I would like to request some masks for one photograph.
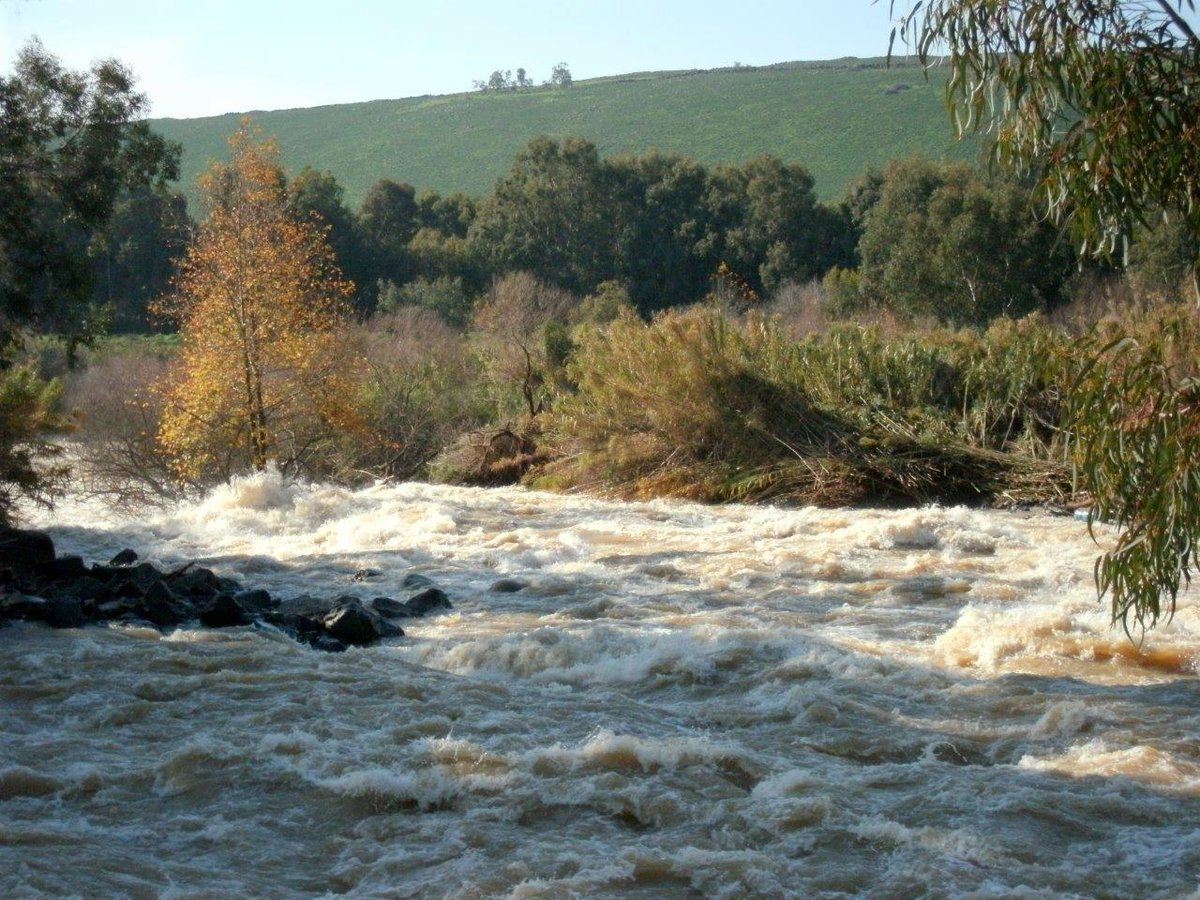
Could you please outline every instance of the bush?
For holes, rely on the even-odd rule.
[[[74,410],[79,424],[75,451],[78,458],[76,484],[83,493],[106,496],[113,505],[132,507],[176,499],[185,490],[158,445],[157,438],[164,401],[156,386],[165,378],[175,349],[170,342],[154,339],[136,341],[129,339],[106,345],[89,356],[88,364],[69,378],[63,400],[68,409]]]
[[[321,451],[320,473],[351,482],[366,477],[412,478],[425,474],[427,463],[462,433],[481,425],[487,418],[478,362],[467,346],[466,340],[433,312],[414,307],[402,307],[394,314],[374,318],[355,336],[363,361],[353,403],[356,427],[330,441]]]
[[[62,384],[56,380],[46,381],[39,378],[33,366],[23,365],[0,371],[0,526],[10,525],[15,515],[14,507],[20,497],[41,505],[48,505],[61,492],[68,468],[48,461],[61,454],[61,448],[46,439],[46,432],[63,428],[66,424],[56,410]]]
[[[648,325],[628,318],[584,335],[569,367],[578,392],[561,399],[549,423],[550,446],[562,458],[549,469],[556,483],[602,486],[632,495],[677,494],[707,500],[777,498],[831,504],[862,502],[1061,499],[1069,485],[1065,468],[1055,456],[1055,414],[1057,333],[1041,320],[1010,324],[985,334],[946,331],[886,338],[879,329],[843,326],[792,344],[774,321],[753,316],[740,325],[712,308],[663,314]]]

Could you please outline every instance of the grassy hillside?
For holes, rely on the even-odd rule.
[[[640,153],[650,149],[688,154],[707,164],[737,163],[763,153],[802,163],[813,173],[820,197],[833,198],[866,167],[898,156],[919,155],[972,159],[978,153],[973,145],[956,145],[940,94],[940,78],[929,83],[916,65],[854,59],[823,63],[790,63],[769,67],[636,74],[576,82],[570,89],[540,88],[505,94],[466,93],[249,114],[268,132],[278,137],[287,167],[294,172],[306,165],[332,172],[346,189],[348,203],[355,206],[372,183],[382,177],[444,192],[489,193],[497,177],[507,173],[514,155],[535,135],[580,136],[595,142],[603,154]],[[154,128],[184,145],[183,184],[188,192],[209,160],[226,156],[225,138],[235,130],[241,114],[187,120],[155,119]]]

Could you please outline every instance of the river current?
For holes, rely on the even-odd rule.
[[[838,511],[655,502],[630,504],[538,493],[407,484],[358,489],[286,484],[270,474],[240,480],[192,504],[129,516],[70,499],[51,513],[29,511],[30,524],[50,529],[60,551],[102,563],[127,545],[163,567],[193,560],[278,595],[408,596],[399,583],[411,571],[429,576],[452,597],[454,612],[411,623],[406,637],[336,655],[311,651],[265,626],[220,631],[98,627],[59,632],[23,622],[0,630],[0,895],[183,897],[351,894],[388,897],[1200,897],[1200,613],[1187,593],[1174,620],[1133,646],[1096,599],[1091,568],[1099,550],[1080,521],[1047,515],[946,508]],[[515,594],[489,590],[501,578],[528,584]]]

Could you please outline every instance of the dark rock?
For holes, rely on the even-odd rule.
[[[300,634],[299,640],[316,650],[335,653],[344,652],[347,648],[346,644],[324,631],[318,631]]]
[[[147,589],[141,601],[134,608],[134,613],[160,628],[172,627],[180,624],[194,617],[194,609],[190,604],[175,595],[171,589],[162,581],[156,581]]]
[[[47,592],[47,598],[76,597],[85,602],[99,601],[105,597],[107,586],[102,582],[85,574],[83,577],[71,577],[56,582],[50,586]],[[138,596],[142,596],[139,591]]]
[[[411,589],[431,587],[435,586],[435,582],[426,576],[419,573],[408,573],[403,580],[402,585],[404,588]]]
[[[88,575],[88,570],[82,558],[75,554],[57,558],[45,568],[46,576],[57,580],[82,578]]]
[[[134,598],[120,598],[96,602],[94,606],[94,617],[100,621],[138,617],[137,611],[142,601],[141,596]]]
[[[137,599],[144,596],[145,590],[134,581],[118,581],[104,584],[102,591],[102,596],[105,600],[114,599]]]
[[[7,619],[22,619],[42,621],[45,615],[46,600],[40,597],[32,596],[17,592],[0,594],[0,617]]]
[[[17,572],[36,570],[53,564],[55,557],[54,543],[48,534],[39,531],[4,528],[0,530],[0,568],[10,568]]]
[[[233,597],[237,602],[252,610],[263,612],[277,608],[280,602],[271,596],[269,592],[264,589],[253,589],[236,592]]]
[[[125,548],[116,554],[108,563],[109,566],[117,567],[130,566],[137,562],[139,558],[137,553],[133,549]]]
[[[421,617],[432,611],[442,609],[449,610],[453,608],[449,599],[445,593],[436,587],[431,587],[409,598],[404,604],[412,616]]]
[[[222,593],[208,601],[200,607],[199,618],[202,624],[211,628],[223,628],[250,625],[254,620],[254,616],[249,609],[228,593]]]
[[[517,579],[502,579],[495,582],[490,586],[489,591],[495,593],[515,593],[523,590],[528,587],[528,583]]]
[[[324,627],[329,633],[343,643],[354,645],[364,645],[372,643],[381,637],[380,620],[369,612],[360,601],[352,598],[338,604],[323,620]]]
[[[381,639],[396,637],[403,637],[405,633],[402,627],[389,620],[383,619],[376,619],[376,629]]]
[[[200,568],[189,568],[173,573],[169,573],[163,579],[177,595],[188,597],[194,601],[210,599],[228,590],[222,582],[211,570]]]
[[[323,598],[318,598],[307,595],[300,596],[280,601],[276,607],[277,612],[285,616],[299,616],[319,619],[330,613],[337,602]]]
[[[412,613],[408,606],[403,603],[387,597],[378,597],[369,602],[374,611],[380,615],[389,618],[407,618],[412,616]]]
[[[367,568],[356,571],[353,576],[353,580],[357,582],[361,582],[369,579],[376,578],[382,575],[381,571],[373,569]]]
[[[53,628],[80,628],[85,622],[83,602],[80,598],[65,596],[47,600],[44,607],[44,621]]]

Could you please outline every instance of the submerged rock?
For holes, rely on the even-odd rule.
[[[529,586],[527,582],[516,579],[505,578],[495,582],[490,586],[489,591],[493,593],[514,593],[522,591]]]

